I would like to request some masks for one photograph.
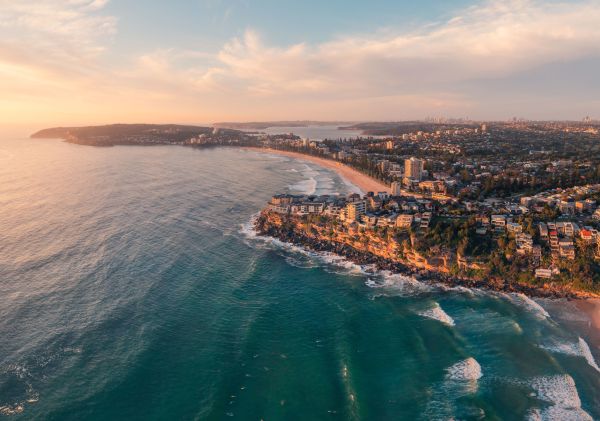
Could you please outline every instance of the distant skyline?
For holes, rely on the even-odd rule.
[[[467,117],[484,120],[503,120],[514,116],[532,119],[563,119],[600,118],[600,0],[550,1],[525,0],[457,1],[423,1],[385,0],[366,2],[345,1],[233,0],[160,1],[107,0],[0,0],[0,126],[43,126],[141,122],[207,124],[222,121],[310,120],[403,120],[430,117]]]

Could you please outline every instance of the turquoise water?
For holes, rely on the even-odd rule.
[[[400,276],[372,273],[335,257],[310,254],[277,242],[253,237],[248,223],[273,192],[296,191],[323,193],[353,189],[329,171],[296,160],[231,149],[194,150],[178,146],[93,148],[55,141],[5,140],[0,142],[0,387],[0,419],[248,419],[390,419],[600,419],[600,353],[592,344],[586,319],[568,302],[534,302],[523,297],[428,286]]]

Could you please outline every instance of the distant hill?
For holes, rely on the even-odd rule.
[[[198,134],[207,133],[211,133],[213,129],[209,127],[178,125],[168,124],[164,125],[146,124],[113,124],[111,125],[76,127],[60,127],[44,129],[32,134],[30,138],[57,138],[66,139],[73,136],[80,138],[98,137],[102,136],[115,137],[145,134],[170,133],[194,133]]]
[[[442,130],[460,127],[477,127],[473,124],[459,123],[433,123],[418,121],[404,121],[400,122],[370,122],[360,123],[344,127],[340,129],[361,130],[364,135],[381,136],[397,136],[408,133],[421,131],[428,132],[438,130]]]
[[[198,137],[211,138],[223,138],[243,135],[240,131],[227,129],[197,126],[167,124],[163,125],[147,124],[115,124],[111,125],[78,127],[59,127],[45,129],[32,134],[30,138],[44,138],[63,139],[68,142],[95,146],[168,144],[178,144]]]

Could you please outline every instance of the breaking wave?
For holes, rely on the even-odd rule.
[[[579,337],[578,342],[574,343],[558,343],[547,345],[542,346],[542,348],[552,352],[575,356],[582,357],[587,361],[587,363],[597,371],[600,372],[600,368],[597,364],[586,341],[583,338]]]
[[[377,270],[374,265],[359,265],[345,257],[331,252],[315,252],[293,244],[285,242],[273,237],[257,235],[254,225],[259,213],[253,215],[247,223],[241,224],[239,231],[246,240],[246,244],[251,247],[256,247],[258,243],[266,247],[285,251],[286,255],[284,257],[288,264],[296,267],[307,268],[318,266],[318,261],[326,272],[342,275],[357,276],[361,277],[370,276],[364,283],[368,287],[382,291],[384,296],[414,296],[431,291],[432,287],[410,276],[395,274],[386,270]],[[291,252],[301,254],[300,258],[286,254]],[[451,320],[446,314],[446,321]]]
[[[529,416],[529,420],[582,420],[591,421],[592,417],[581,408],[581,401],[576,387],[575,382],[571,376],[566,375],[547,376],[534,378],[529,385],[535,390],[535,396],[539,399],[551,405],[545,408],[535,408],[530,411]]]
[[[521,293],[511,293],[509,294],[502,294],[508,297],[513,303],[522,307],[526,309],[533,314],[538,318],[543,319],[549,319],[550,317],[549,313],[538,303],[532,299]]]
[[[299,268],[309,269],[317,266],[318,265],[309,258],[301,256],[295,256],[289,255],[285,257],[286,262],[290,265]]]
[[[289,186],[290,190],[299,193],[307,195],[311,195],[315,193],[317,189],[317,182],[315,178],[312,177],[308,179],[300,181],[296,183]]]
[[[389,271],[379,271],[376,276],[367,280],[364,284],[370,288],[381,289],[386,293],[382,295],[407,296],[414,296],[431,290],[431,286],[419,281],[413,277],[400,274],[395,274]]]
[[[241,225],[239,231],[245,239],[250,241],[245,243],[251,247],[256,247],[257,244],[261,244],[266,247],[287,252],[296,253],[303,256],[299,259],[295,256],[288,255],[284,256],[287,262],[293,266],[302,267],[314,267],[317,261],[325,265],[324,270],[331,273],[347,275],[363,276],[375,273],[374,268],[370,265],[359,265],[342,256],[329,252],[315,252],[293,244],[268,236],[259,236],[254,229],[254,224],[260,213],[256,213],[249,221]]]
[[[446,378],[450,380],[461,381],[475,381],[481,378],[483,374],[482,373],[481,367],[477,361],[474,358],[470,357],[466,359],[455,364],[447,369],[447,374]]]
[[[434,303],[434,307],[417,313],[421,316],[432,319],[437,320],[447,325],[451,326],[455,326],[455,321],[442,309],[438,302]]]

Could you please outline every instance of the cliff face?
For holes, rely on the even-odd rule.
[[[409,242],[400,243],[393,237],[377,231],[369,230],[362,232],[345,229],[329,219],[316,216],[312,219],[282,215],[265,209],[257,219],[255,227],[259,235],[266,235],[316,251],[325,251],[335,253],[346,257],[357,264],[374,265],[377,269],[417,276],[424,275],[424,279],[456,286],[489,289],[498,291],[523,293],[532,296],[556,298],[565,297],[595,297],[595,294],[572,290],[568,288],[557,288],[546,286],[534,286],[520,283],[516,280],[495,278],[479,279],[463,275],[450,275],[455,272],[451,268],[461,267],[468,270],[482,269],[479,263],[471,262],[464,258],[457,259],[456,253],[429,250],[428,257],[414,250]]]
[[[414,250],[408,244],[401,244],[392,236],[369,230],[364,232],[348,230],[326,222],[308,222],[300,218],[283,216],[275,212],[263,211],[257,222],[257,229],[259,233],[275,237],[288,242],[304,245],[312,249],[326,251],[337,252],[364,263],[375,263],[387,269],[401,268],[404,272],[413,269],[421,269],[445,274],[449,273],[453,260],[450,254],[439,253],[426,257]]]

